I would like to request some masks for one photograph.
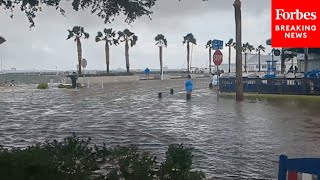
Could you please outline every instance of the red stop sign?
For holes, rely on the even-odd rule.
[[[220,50],[216,50],[213,55],[213,61],[216,66],[222,65],[221,64],[223,60],[223,55],[221,51]]]

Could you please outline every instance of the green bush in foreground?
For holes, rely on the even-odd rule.
[[[48,83],[40,83],[37,87],[37,89],[48,89],[49,88]]]
[[[112,180],[118,180],[122,179],[129,180],[200,180],[205,179],[204,172],[192,171],[192,148],[185,147],[182,145],[170,145],[166,155],[166,159],[163,163],[158,162],[156,157],[146,152],[142,152],[135,146],[107,148],[106,145],[100,146],[90,144],[90,138],[86,140],[80,139],[74,135],[60,142],[56,141],[40,143],[23,149],[17,148],[10,150],[3,148],[0,149],[0,179],[11,180],[101,180],[105,179]]]

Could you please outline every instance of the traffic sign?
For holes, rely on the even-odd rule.
[[[223,55],[221,51],[220,50],[216,50],[213,55],[213,61],[216,66],[222,65],[221,64],[223,60]]]
[[[212,48],[215,50],[223,49],[224,44],[222,40],[219,40],[216,39],[212,40]]]
[[[81,64],[82,67],[85,68],[87,67],[87,60],[86,59],[82,59]]]

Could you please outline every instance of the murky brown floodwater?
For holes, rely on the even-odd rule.
[[[196,161],[196,167],[204,171],[208,177],[216,179],[275,179],[277,175],[278,159],[279,154],[286,154],[291,157],[320,157],[320,116],[319,105],[306,102],[264,101],[256,101],[250,100],[238,103],[231,99],[221,99],[217,102],[215,93],[207,88],[209,80],[197,79],[192,101],[186,102],[184,93],[176,92],[172,97],[169,93],[169,89],[173,88],[177,91],[183,89],[183,80],[159,81],[141,81],[137,83],[105,84],[104,89],[95,88],[83,89],[77,92],[64,89],[36,90],[34,86],[29,85],[17,87],[13,94],[10,89],[1,89],[0,100],[0,143],[5,146],[25,146],[40,141],[57,138],[62,138],[74,132],[81,136],[89,136],[96,142],[105,142],[110,145],[138,144],[142,149],[150,151],[157,155],[163,156],[168,144],[175,143],[182,143],[189,144],[195,147]],[[159,100],[156,94],[160,91],[164,91],[163,99]]]

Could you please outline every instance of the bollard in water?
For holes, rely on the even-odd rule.
[[[174,90],[172,89],[170,89],[170,94],[173,95],[174,94]]]
[[[191,99],[191,93],[187,93],[186,95],[186,99],[189,100]]]
[[[160,93],[162,92],[158,93],[158,97],[159,99],[162,98],[162,93]]]

